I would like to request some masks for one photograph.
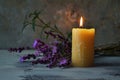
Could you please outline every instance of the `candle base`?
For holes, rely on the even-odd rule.
[[[92,64],[80,65],[81,64],[76,65],[78,64],[72,64],[74,63],[70,64],[73,66],[71,67],[93,67],[94,65],[94,63]]]

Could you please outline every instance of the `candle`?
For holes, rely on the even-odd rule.
[[[72,66],[77,67],[86,67],[93,66],[94,62],[94,43],[95,29],[93,28],[89,29],[83,28],[73,28],[72,31]],[[80,27],[84,26],[83,25],[83,19],[81,16],[80,23]]]

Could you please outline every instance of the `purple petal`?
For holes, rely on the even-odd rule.
[[[58,47],[54,46],[52,48],[52,52],[54,55],[57,51],[57,48]]]
[[[60,61],[59,65],[66,65],[68,62],[68,60],[64,58]]]
[[[39,41],[35,40],[33,46],[33,48],[36,48],[38,42]]]
[[[59,41],[55,40],[53,43],[53,45],[56,45],[60,43]]]
[[[40,51],[35,51],[34,55],[37,56],[41,55],[40,54]]]
[[[21,62],[25,62],[24,61],[23,57],[20,57],[19,61]]]

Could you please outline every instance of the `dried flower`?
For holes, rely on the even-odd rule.
[[[61,67],[68,65],[68,60],[65,58],[61,59],[61,60],[59,64],[60,68]]]
[[[32,62],[33,66],[35,64],[47,64],[47,67],[51,68],[54,67],[58,66],[59,67],[63,67],[68,66],[71,62],[71,43],[70,39],[67,39],[71,37],[65,37],[65,35],[60,31],[56,25],[54,26],[52,26],[48,23],[46,23],[41,19],[39,14],[42,12],[39,11],[33,11],[35,12],[28,14],[30,15],[27,15],[25,20],[23,29],[24,31],[24,28],[28,25],[32,25],[33,30],[35,31],[35,27],[38,26],[41,28],[41,34],[45,33],[46,34],[46,38],[47,40],[50,35],[55,41],[52,42],[48,44],[43,41],[39,39],[36,39],[33,44],[33,48],[35,49],[35,52],[32,54],[25,55],[21,57],[20,58],[20,62],[25,62],[23,61],[28,60],[32,58],[33,59]],[[26,48],[22,47],[24,48],[10,48],[9,51],[12,52],[12,51],[17,52],[21,52],[26,49],[28,49],[28,47]],[[36,20],[37,21],[41,22],[40,23],[40,24],[37,22],[36,24]]]
[[[20,53],[24,50],[29,50],[31,48],[27,47],[21,47],[17,48],[9,48],[8,51],[11,52],[19,52]]]

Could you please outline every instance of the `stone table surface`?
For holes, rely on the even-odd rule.
[[[45,67],[45,65],[37,64],[39,65],[32,66],[29,62],[21,63],[18,60],[19,56],[20,56],[27,53],[31,53],[35,52],[32,50],[26,51],[21,52],[23,53],[18,54],[14,54],[10,53],[6,50],[0,50],[0,80],[120,80],[120,57],[95,57],[95,65],[94,67],[82,68],[78,68],[72,67],[63,69],[61,68],[54,68],[50,69]]]

